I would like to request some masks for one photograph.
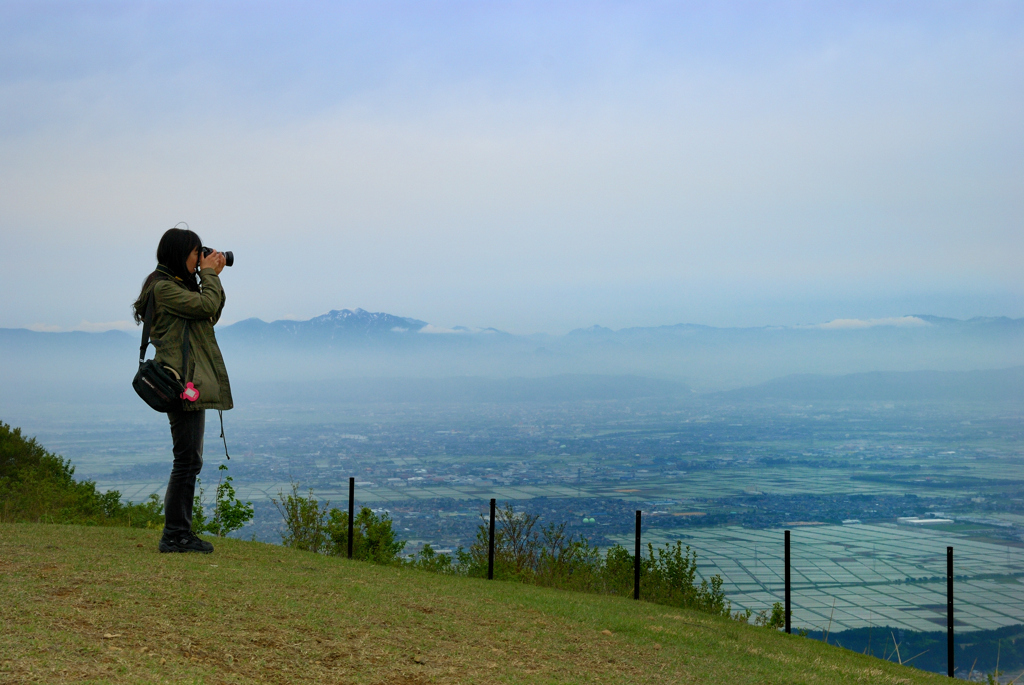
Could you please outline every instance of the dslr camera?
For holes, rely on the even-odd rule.
[[[223,252],[225,259],[225,266],[229,267],[233,266],[234,259],[233,256],[233,252],[229,251]],[[202,252],[202,256],[205,257],[215,251],[214,248],[207,247],[203,246],[201,250]]]

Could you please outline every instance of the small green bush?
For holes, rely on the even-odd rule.
[[[304,497],[299,494],[297,484],[292,483],[292,494],[286,495],[279,491],[279,499],[271,499],[285,521],[286,530],[282,537],[282,541],[285,546],[316,553],[323,553],[327,551],[327,534],[326,521],[328,502],[321,507],[310,488],[308,497]]]
[[[596,592],[601,590],[603,582],[601,567],[602,561],[598,548],[591,546],[586,538],[578,538],[565,532],[566,522],[549,524],[542,529],[540,539],[540,551],[534,581],[540,585],[581,591]]]
[[[228,468],[226,464],[221,464],[218,468],[220,479],[216,491],[213,516],[208,519],[205,515],[204,506],[204,490],[198,477],[197,486],[199,493],[194,499],[192,531],[198,534],[207,532],[223,538],[230,533],[241,528],[254,518],[254,510],[251,501],[243,503],[237,499],[232,483],[232,477],[227,474]]]
[[[785,624],[785,610],[781,602],[775,602],[771,609],[770,616],[767,611],[763,610],[759,612],[755,620],[755,625],[764,627],[775,630],[784,628]]]
[[[410,566],[417,569],[447,575],[455,575],[456,569],[452,561],[452,557],[446,554],[437,554],[429,544],[425,544],[420,552],[410,558],[407,563]]]
[[[399,561],[401,552],[406,543],[397,539],[389,515],[385,512],[379,516],[367,507],[361,507],[354,520],[353,533],[353,558],[381,564],[392,564]],[[347,556],[348,542],[348,513],[334,508],[328,512],[327,530],[330,543],[329,553],[338,556]]]
[[[282,535],[283,544],[297,549],[335,556],[347,556],[348,544],[348,513],[335,508],[329,508],[329,501],[321,505],[309,489],[307,498],[298,494],[298,484],[292,483],[292,494],[279,493],[279,499],[272,500],[284,519],[285,531]],[[400,555],[406,543],[397,539],[387,512],[379,516],[367,507],[362,507],[353,522],[353,558],[380,564],[392,564],[401,563]]]

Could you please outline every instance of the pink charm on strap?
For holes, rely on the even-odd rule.
[[[180,396],[181,399],[193,402],[197,401],[200,395],[199,390],[195,388],[192,382],[188,382],[185,389]]]

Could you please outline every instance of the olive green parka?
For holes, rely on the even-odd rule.
[[[233,407],[230,385],[223,358],[215,337],[214,328],[222,313],[225,301],[224,291],[216,271],[210,267],[199,270],[200,292],[191,291],[177,278],[159,279],[154,281],[143,294],[143,301],[148,298],[150,290],[155,293],[155,308],[150,339],[156,349],[155,359],[159,364],[171,367],[181,374],[183,383],[191,381],[200,394],[198,401],[183,403],[185,410],[217,409],[228,410]],[[182,374],[182,342],[185,326],[189,326],[189,368]]]

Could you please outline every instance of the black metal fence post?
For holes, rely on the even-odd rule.
[[[348,539],[347,558],[353,559],[354,541],[354,495],[355,481],[354,477],[350,477],[349,482],[348,522]]]
[[[948,545],[947,550],[947,661],[948,677],[953,678],[955,669],[954,658],[954,588],[953,553],[953,547]]]
[[[488,555],[488,572],[487,576],[488,580],[493,580],[494,564],[495,532],[495,519],[496,501],[493,497],[490,501],[489,530]]]
[[[641,552],[641,510],[636,510],[635,521],[635,545],[634,568],[634,600],[639,600],[640,596]]]
[[[791,561],[790,548],[790,530],[785,530],[784,537],[784,582],[785,586],[784,591],[784,599],[785,605],[784,609],[785,617],[785,632],[791,635],[791,576],[790,565]]]

